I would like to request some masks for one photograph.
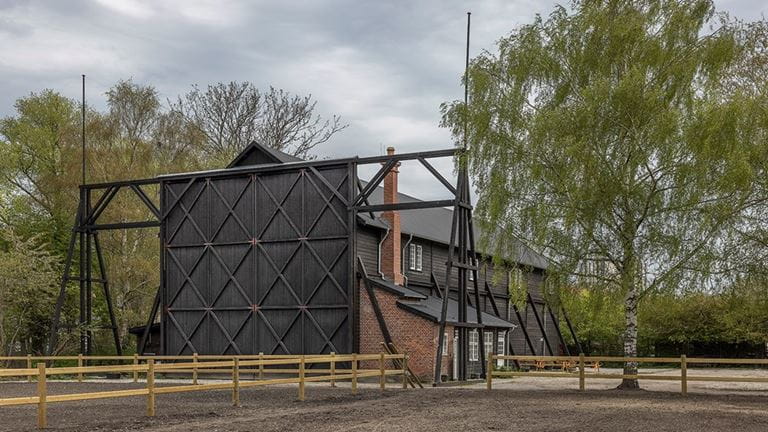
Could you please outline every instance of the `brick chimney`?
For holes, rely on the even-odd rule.
[[[381,217],[386,221],[390,228],[389,233],[381,247],[381,270],[387,280],[388,279],[399,285],[403,284],[404,280],[401,270],[401,236],[400,215],[398,211],[384,211]],[[385,177],[384,182],[383,203],[388,204],[398,202],[398,176],[400,163],[398,162]],[[387,147],[387,155],[394,155],[395,151],[394,147]]]

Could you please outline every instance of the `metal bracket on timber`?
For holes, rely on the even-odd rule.
[[[106,267],[98,232],[104,230],[156,227],[160,226],[160,209],[146,193],[142,186],[159,184],[158,180],[146,179],[140,180],[80,185],[80,199],[65,259],[64,272],[60,285],[45,354],[52,355],[57,350],[58,334],[61,324],[61,314],[65,300],[67,285],[71,282],[79,282],[79,307],[80,353],[87,355],[92,354],[93,344],[93,283],[101,283],[111,329],[117,355],[122,355],[122,348],[119,336],[118,327],[114,311]],[[99,223],[99,219],[121,189],[127,189],[133,192],[154,219],[143,221],[132,221],[117,223]],[[72,275],[72,267],[75,260],[75,248],[77,244],[79,254],[77,275]],[[99,277],[94,277],[93,272],[94,268],[93,257],[95,252]],[[92,196],[95,191],[102,191],[98,199],[92,203]]]

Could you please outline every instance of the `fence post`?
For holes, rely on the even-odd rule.
[[[681,392],[683,396],[687,395],[687,362],[686,357],[685,355],[681,355]]]
[[[584,353],[580,353],[579,356],[579,390],[581,391],[585,391],[585,377],[586,379],[585,370],[585,357]]]
[[[385,355],[382,351],[380,354],[379,366],[380,372],[380,388],[382,391],[385,390],[386,385],[385,364]]]
[[[351,383],[353,395],[357,393],[357,369],[358,367],[357,354],[352,354],[352,361],[351,365],[352,369],[352,381]]]
[[[335,352],[331,352],[330,354],[331,356],[330,367],[331,381],[330,379],[331,387],[336,387],[335,376],[336,363],[335,360]]]
[[[139,373],[138,370],[139,360],[138,355],[136,352],[133,357],[133,363],[134,367],[136,367],[133,372],[133,381],[134,383],[138,382],[138,377]]]
[[[240,392],[239,377],[240,373],[239,368],[239,360],[236,356],[233,360],[233,370],[232,375],[233,387],[233,391],[232,400],[233,406],[240,406]]]
[[[299,400],[304,402],[305,398],[305,356],[301,354],[299,365]]]
[[[31,354],[27,354],[27,369],[31,369],[33,368]],[[28,383],[29,382],[32,382],[32,377],[30,374],[27,378]]]
[[[198,384],[198,353],[196,352],[194,353],[193,354],[193,374],[192,378],[193,382],[193,386]]]
[[[154,359],[149,359],[147,362],[148,367],[147,376],[147,386],[148,390],[147,407],[147,416],[154,417],[155,415],[155,378],[154,363]]]
[[[77,363],[78,368],[82,368],[84,366],[83,361],[83,356],[82,354],[78,354],[78,358]],[[83,373],[82,371],[78,371],[78,382],[82,382],[84,378]]]
[[[263,358],[263,352],[259,352],[259,380],[262,380],[263,378],[264,371]]]
[[[488,354],[486,373],[486,382],[487,390],[491,390],[492,388],[493,369],[493,365],[494,355],[491,353]]]
[[[38,372],[38,376],[37,389],[39,401],[38,402],[38,428],[47,428],[47,403],[46,368],[45,362],[41,362],[37,364]]]
[[[402,387],[403,389],[407,389],[407,362],[408,356],[404,352],[403,356],[402,367]]]

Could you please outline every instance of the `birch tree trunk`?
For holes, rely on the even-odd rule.
[[[637,326],[638,294],[637,285],[634,283],[630,283],[626,293],[624,309],[625,315],[624,346],[624,357],[637,357]],[[617,387],[620,389],[639,389],[639,384],[637,379],[623,379],[621,384]],[[638,363],[634,362],[626,362],[623,371],[624,375],[636,375],[637,371]]]

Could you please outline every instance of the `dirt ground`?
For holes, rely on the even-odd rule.
[[[145,417],[146,402],[144,397],[137,397],[48,404],[49,429],[64,431],[187,431],[191,430],[220,431],[285,431],[292,430],[322,432],[385,430],[414,431],[485,431],[490,430],[545,431],[764,431],[768,430],[768,384],[690,383],[688,397],[679,395],[679,383],[645,381],[645,390],[628,392],[611,389],[618,383],[611,380],[587,380],[588,391],[582,394],[576,390],[578,383],[572,379],[518,378],[513,380],[494,380],[494,390],[486,392],[484,383],[452,387],[401,390],[397,384],[391,384],[383,394],[375,384],[361,384],[358,395],[352,395],[348,385],[332,389],[326,384],[307,385],[305,402],[298,402],[296,386],[242,389],[241,394],[242,407],[232,407],[230,403],[231,392],[225,390],[161,395],[157,396],[157,417]],[[0,407],[0,431],[35,430],[36,406]],[[48,387],[51,394],[97,391],[143,387],[143,383],[104,381],[90,381],[82,383],[49,381]],[[1,382],[0,397],[34,395],[35,383]],[[768,375],[764,372],[707,370],[689,371],[689,375]],[[650,373],[673,374],[680,372],[659,370]]]

